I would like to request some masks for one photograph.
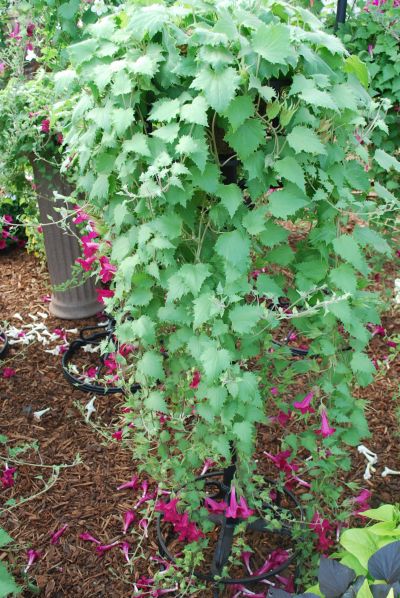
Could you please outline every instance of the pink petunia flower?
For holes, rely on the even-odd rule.
[[[123,533],[126,534],[129,528],[134,522],[136,519],[136,515],[132,510],[125,512],[123,516]]]
[[[20,26],[19,22],[16,22],[13,27],[12,31],[10,32],[9,37],[16,40],[21,40],[22,38],[20,34]]]
[[[298,409],[302,414],[310,413],[314,413],[315,411],[311,406],[311,402],[315,393],[311,392],[306,395],[302,401],[298,401],[293,404],[294,408]]]
[[[50,133],[50,120],[48,119],[43,119],[41,123],[41,132],[46,133],[46,134]]]
[[[36,27],[34,23],[30,22],[28,24],[26,28],[26,35],[29,37],[33,37],[33,34]]]
[[[58,544],[59,541],[61,536],[62,536],[68,527],[68,524],[66,524],[59,529],[59,530],[54,532],[51,536],[51,538],[50,543],[53,545]]]
[[[234,486],[232,486],[230,496],[229,505],[226,510],[225,514],[227,518],[239,519],[246,519],[253,515],[254,511],[249,508],[243,496],[240,498],[239,503],[237,503],[236,496],[236,490]]]
[[[193,375],[192,380],[189,385],[189,388],[193,389],[197,389],[201,380],[201,375],[199,371],[197,370],[196,369]]]
[[[109,259],[105,256],[101,256],[99,259],[101,267],[100,273],[100,277],[103,283],[105,283],[110,282],[113,278],[117,270],[116,266],[110,263]]]
[[[94,538],[90,533],[86,532],[79,534],[79,538],[84,541],[86,541],[100,545],[101,543],[98,539]]]
[[[326,410],[322,408],[321,415],[321,428],[315,431],[316,434],[320,435],[324,438],[326,438],[330,436],[335,433],[336,429],[331,427],[330,427],[328,419]]]
[[[114,296],[114,291],[113,291],[109,289],[96,289],[97,297],[98,302],[103,303],[104,303],[104,298],[110,298]]]
[[[121,542],[120,541],[116,541],[112,543],[107,545],[100,545],[102,544],[97,545],[95,550],[96,550],[97,555],[100,557],[104,556],[104,554],[113,548],[121,544]]]
[[[211,513],[220,514],[225,513],[225,512],[228,507],[228,505],[223,501],[217,501],[208,497],[206,497],[204,502],[205,506],[208,510]]]
[[[3,378],[10,378],[16,375],[16,371],[12,368],[10,367],[5,367],[3,370],[2,374]]]
[[[25,574],[35,562],[40,559],[41,555],[42,556],[40,552],[32,549],[27,550],[27,555],[28,561],[24,571]]]
[[[9,488],[14,486],[15,482],[14,475],[17,470],[14,466],[10,468],[7,464],[5,464],[0,481],[2,485],[3,489]]]
[[[127,489],[130,488],[134,490],[137,489],[139,483],[139,479],[138,476],[133,476],[130,481],[124,483],[117,487],[117,490]]]
[[[127,562],[130,563],[129,555],[130,545],[128,542],[125,541],[121,543],[121,549]]]
[[[277,396],[279,393],[278,389],[275,387],[271,387],[270,391],[273,396]]]
[[[112,438],[120,442],[121,441],[122,441],[123,436],[123,432],[122,430],[118,430],[112,434]]]

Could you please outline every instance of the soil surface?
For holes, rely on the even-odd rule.
[[[92,396],[71,387],[62,375],[59,356],[44,352],[48,347],[36,342],[27,346],[12,345],[0,364],[0,371],[7,367],[15,369],[15,376],[0,379],[0,445],[1,467],[8,454],[8,466],[17,468],[14,487],[0,490],[0,527],[4,527],[15,541],[10,549],[0,549],[0,559],[9,562],[19,582],[23,582],[22,571],[27,562],[26,551],[31,548],[41,552],[41,557],[30,569],[30,579],[35,580],[43,597],[62,598],[125,598],[133,595],[133,582],[141,576],[153,576],[155,564],[150,559],[158,553],[154,529],[149,529],[149,538],[138,548],[138,536],[122,533],[122,514],[133,506],[142,490],[116,490],[119,485],[129,480],[137,471],[129,451],[110,435],[118,428],[123,400],[121,395],[97,396],[95,403],[96,411],[89,424],[85,420],[84,407]],[[400,471],[399,420],[395,412],[399,410],[400,364],[394,361],[387,372],[379,374],[375,383],[364,389],[356,389],[357,396],[366,401],[367,417],[372,434],[364,443],[380,457],[376,473],[369,482],[362,481],[366,462],[354,449],[353,465],[347,481],[353,481],[372,491],[372,505],[400,501],[400,476],[380,477],[383,465]],[[20,328],[23,324],[35,322],[32,315],[45,322],[48,329],[74,329],[97,322],[95,318],[89,321],[63,321],[48,315],[48,304],[42,299],[50,291],[47,272],[34,257],[21,250],[14,250],[0,253],[0,321]],[[95,544],[79,539],[79,535],[88,531],[103,544],[127,540],[131,545],[131,552],[137,548],[145,556],[132,567],[127,564],[120,547],[109,550],[100,558],[95,551]],[[388,337],[376,337],[371,346],[371,356],[382,361],[388,352],[387,339],[399,334],[399,316],[393,309],[382,319]],[[287,430],[277,424],[270,428],[267,450],[274,454],[281,449],[281,441]],[[389,264],[376,282],[376,289],[393,288],[394,264]],[[50,543],[51,534],[65,525],[69,525],[56,545]],[[34,412],[51,408],[38,422]],[[203,590],[197,595],[208,598],[213,595],[211,590]],[[261,436],[259,460],[264,459],[261,451],[267,448]],[[13,452],[12,462],[8,451],[17,447],[22,450]],[[68,341],[75,337],[75,333],[67,333]],[[28,589],[23,596],[33,596]],[[50,348],[61,344],[53,341]]]

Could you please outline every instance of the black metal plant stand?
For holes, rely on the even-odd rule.
[[[210,573],[203,573],[195,570],[194,574],[199,580],[215,583],[214,597],[218,597],[218,585],[253,584],[275,576],[288,567],[296,558],[298,553],[295,549],[285,562],[274,569],[259,575],[248,576],[240,578],[222,577],[222,571],[227,564],[232,551],[235,529],[244,520],[227,517],[223,514],[210,514],[208,518],[220,528],[219,535],[211,566]],[[219,471],[210,471],[196,478],[195,482],[204,481],[206,489],[215,489],[213,493],[206,496],[215,500],[222,500],[229,504],[232,482],[236,472],[236,459],[233,455],[233,462],[231,466]],[[280,530],[274,530],[273,533],[288,537],[292,536],[292,524],[285,519],[284,515],[289,509],[281,507],[281,499],[284,494],[293,505],[293,510],[298,510],[296,519],[302,521],[304,517],[302,506],[294,494],[286,488],[282,490],[276,490],[277,496],[276,501],[263,505],[266,512],[270,512],[281,525]],[[162,529],[163,516],[161,512],[157,519],[157,535],[160,554],[174,564],[175,559],[168,548],[168,543]],[[246,529],[248,532],[266,534],[271,533],[268,521],[263,518],[258,518],[248,524]],[[274,485],[272,480],[265,478],[267,484]]]
[[[98,345],[105,339],[110,340],[114,333],[115,324],[113,320],[109,320],[104,324],[82,328],[80,332],[80,338],[71,342],[68,349],[62,356],[62,368],[64,376],[72,386],[84,392],[105,395],[124,393],[124,389],[119,386],[107,386],[95,383],[84,382],[71,372],[70,367],[76,354],[85,346]],[[105,366],[104,361],[108,354],[99,356],[99,360],[100,364],[97,370],[97,378],[100,378]],[[135,393],[141,386],[134,384],[130,390]]]
[[[7,336],[5,332],[4,331],[0,331],[0,358],[3,358],[7,352],[9,345]]]
[[[344,24],[346,19],[347,4],[347,0],[338,0],[337,5],[336,18],[335,29],[336,31],[339,25],[340,24]]]

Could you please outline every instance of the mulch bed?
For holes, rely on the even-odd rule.
[[[147,544],[143,546],[145,557],[130,570],[119,547],[98,558],[91,544],[78,540],[79,533],[88,531],[105,544],[118,540],[131,540],[133,547],[136,538],[122,535],[122,513],[131,508],[137,495],[128,490],[116,491],[117,486],[131,478],[136,471],[129,451],[116,441],[104,437],[86,423],[76,403],[86,404],[91,397],[72,388],[62,376],[59,357],[44,352],[44,347],[35,343],[24,348],[20,345],[14,345],[0,364],[0,370],[5,366],[13,367],[17,374],[9,379],[1,378],[0,409],[0,434],[8,437],[7,447],[37,442],[38,449],[31,448],[16,458],[31,463],[51,465],[72,464],[79,453],[81,463],[59,471],[58,479],[48,491],[16,508],[11,508],[0,520],[0,526],[5,527],[17,544],[9,551],[0,552],[0,560],[7,559],[18,573],[25,566],[27,547],[42,551],[42,557],[32,568],[31,573],[45,597],[106,598],[132,596],[132,582],[140,575],[147,575],[154,566],[148,559],[157,552],[154,530],[150,532]],[[367,402],[367,414],[372,436],[366,440],[367,446],[379,455],[379,469],[369,482],[362,481],[366,461],[354,451],[353,466],[348,479],[372,490],[374,505],[384,502],[398,502],[400,495],[400,476],[380,477],[381,468],[385,465],[400,470],[399,423],[396,413],[400,406],[399,391],[400,363],[393,363],[387,376],[380,376],[369,388],[356,390],[357,396]],[[23,323],[13,316],[18,312],[25,322],[31,322],[29,315],[48,311],[48,305],[40,299],[50,291],[47,272],[34,257],[21,250],[13,250],[0,254],[0,318],[18,327]],[[14,497],[17,501],[41,491],[52,472],[51,468],[18,465],[18,475],[15,487],[0,491],[1,503]],[[120,417],[122,400],[120,395],[97,397],[94,421],[100,421],[110,434],[115,431]],[[262,442],[262,450],[278,453],[285,431],[277,425],[269,428],[268,447]],[[49,329],[79,327],[92,324],[97,320],[75,322],[63,321],[49,316],[46,322]],[[399,315],[392,311],[382,321],[390,336],[399,332]],[[377,289],[393,287],[394,267],[388,263],[386,271],[376,285]],[[49,544],[50,534],[65,524],[70,525],[57,545]],[[384,339],[376,338],[373,346],[374,356],[382,357],[388,351]],[[38,422],[32,416],[33,412],[50,406],[52,410]],[[198,596],[211,597],[211,591],[201,590]]]

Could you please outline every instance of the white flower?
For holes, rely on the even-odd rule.
[[[35,60],[38,58],[34,51],[32,50],[27,50],[26,57],[25,56],[26,61],[30,61]]]
[[[42,410],[36,411],[33,414],[34,418],[36,421],[40,421],[42,416],[52,409],[49,407]]]
[[[364,480],[368,480],[371,479],[372,475],[376,470],[372,465],[369,461],[364,472],[363,478]]]
[[[382,477],[386,477],[389,475],[400,475],[400,471],[393,470],[387,467],[385,467],[384,470],[381,475]]]
[[[373,465],[377,463],[378,459],[378,458],[377,454],[373,452],[364,445],[360,444],[357,448],[358,452],[364,455],[367,460],[368,460],[369,464]]]
[[[93,12],[99,16],[106,13],[108,10],[107,6],[105,5],[103,0],[94,0],[91,10]]]
[[[96,410],[96,409],[94,406],[94,401],[96,400],[96,396],[95,396],[85,405],[86,417],[86,421],[88,422],[91,416]]]

